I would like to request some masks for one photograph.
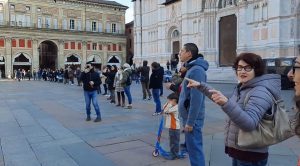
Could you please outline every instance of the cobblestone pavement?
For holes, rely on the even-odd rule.
[[[99,95],[99,102],[103,119],[101,123],[86,122],[82,87],[47,82],[31,81],[24,81],[20,82],[1,80],[0,85],[0,141],[1,145],[0,154],[0,165],[11,166],[34,166],[38,165],[49,166],[141,166],[149,165],[171,166],[189,166],[188,158],[173,161],[169,161],[159,157],[152,157],[152,153],[156,139],[156,134],[159,123],[160,117],[153,117],[154,107],[153,101],[143,101],[141,98],[141,89],[140,85],[133,84],[132,88],[133,98],[133,110],[126,110],[115,106],[107,101],[105,96]],[[204,146],[207,166],[231,166],[230,158],[224,155],[223,130],[225,115],[216,105],[206,99],[206,114],[205,125],[203,130],[204,136]],[[269,166],[296,166],[297,154],[300,154],[300,139],[294,137],[286,141],[270,148]],[[223,91],[226,95],[231,93],[233,84],[212,84],[212,86]],[[293,91],[283,91],[282,95],[286,101],[288,107],[291,107]],[[168,148],[167,133],[164,131],[162,141],[164,146]],[[171,92],[165,90],[164,96]],[[163,103],[166,97],[162,97]],[[95,115],[93,111],[93,119]]]

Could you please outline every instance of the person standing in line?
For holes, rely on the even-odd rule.
[[[65,69],[64,72],[64,84],[69,84],[69,80],[68,71],[69,67]]]
[[[87,62],[86,65],[84,72],[81,75],[81,79],[83,83],[84,94],[86,106],[86,112],[87,118],[86,116],[86,121],[90,121],[91,119],[91,107],[90,105],[92,100],[92,102],[97,116],[94,122],[99,122],[102,120],[100,110],[97,99],[97,88],[100,83],[100,79],[98,73],[95,72],[91,62]]]
[[[27,74],[29,82],[31,79],[32,75],[30,70],[28,70]]]
[[[189,156],[191,166],[205,166],[205,159],[203,149],[203,145],[202,130],[204,121],[205,109],[205,105],[204,101],[205,97],[203,93],[195,89],[191,89],[187,87],[187,82],[183,81],[180,93],[178,108],[182,119],[185,133],[185,137],[186,145]],[[206,73],[208,66],[208,62],[198,56],[198,47],[193,43],[186,43],[180,51],[180,58],[181,62],[185,63],[187,70],[185,77],[187,77],[198,81],[205,82],[207,78]]]
[[[74,71],[73,70],[69,65],[68,70],[68,77],[71,83],[71,85],[74,85]]]
[[[81,82],[80,78],[81,74],[81,71],[79,67],[78,66],[75,72],[76,72],[75,76],[76,74],[77,84],[78,82],[77,86],[81,86]]]
[[[151,100],[152,96],[150,91],[149,88],[149,77],[150,67],[148,65],[148,61],[144,60],[143,62],[143,66],[138,68],[138,74],[139,72],[141,76],[140,78],[142,87],[143,95],[143,100],[147,100],[147,94],[148,96],[148,100]]]
[[[16,73],[16,77],[19,82],[20,82],[21,78],[21,70],[19,68]]]
[[[130,90],[131,83],[132,83],[131,77],[132,73],[132,70],[129,64],[127,63],[126,62],[123,66],[124,69],[122,75],[123,73],[123,78],[121,80],[121,84],[124,88],[124,91],[126,95],[128,100],[128,104],[127,107],[124,108],[128,109],[132,109],[132,98]]]
[[[167,68],[167,70],[170,70],[170,64],[169,59],[166,64]]]
[[[103,85],[104,91],[105,92],[101,95],[105,95],[105,97],[108,93],[107,92],[107,82],[106,84],[107,80],[107,78],[104,74],[103,76],[104,71],[105,73],[107,69],[108,69],[109,65],[106,66],[105,67],[104,65],[103,70],[101,74],[101,81]]]
[[[114,83],[115,91],[117,92],[117,96],[118,104],[115,106],[120,106],[125,107],[125,98],[124,87],[122,87],[121,82],[121,81],[123,77],[123,72],[122,67],[118,69],[118,71],[115,76]]]
[[[33,72],[33,78],[35,82],[37,79],[37,73],[34,67]]]
[[[151,65],[152,71],[152,75],[151,73],[150,80],[149,89],[152,89],[152,93],[154,102],[155,102],[156,106],[155,113],[154,111],[153,116],[160,115],[162,110],[161,109],[160,92],[163,85],[162,86],[163,78],[163,73],[161,72],[159,63],[155,62],[154,61]]]
[[[115,100],[115,92],[114,81],[117,70],[117,67],[114,65],[113,65],[109,68],[107,68],[109,69],[105,71],[107,72],[103,72],[103,76],[104,74],[107,78],[107,81],[108,89],[110,93],[110,98],[109,96],[110,102],[111,103],[116,103]]]

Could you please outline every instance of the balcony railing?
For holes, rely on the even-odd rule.
[[[66,28],[64,27],[60,28],[53,25],[47,24],[39,24],[35,23],[19,22],[14,21],[6,22],[0,21],[0,28],[3,27],[18,28],[22,28],[44,30],[54,31],[67,32],[71,32],[78,33],[82,32],[89,33],[111,34],[116,35],[125,35],[125,31],[124,30],[120,30],[112,31],[112,29],[102,29],[102,31],[99,31],[97,28],[97,31],[87,30],[83,30],[81,29],[83,28],[78,26],[73,29]],[[80,28],[81,30],[79,30]]]

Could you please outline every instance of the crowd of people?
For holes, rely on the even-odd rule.
[[[171,160],[178,159],[179,149],[186,149],[189,155],[190,164],[193,166],[205,166],[205,158],[203,150],[203,141],[202,134],[205,116],[205,96],[221,107],[221,109],[228,117],[225,128],[225,153],[232,158],[232,166],[266,166],[268,162],[268,146],[257,148],[240,147],[238,144],[238,135],[240,130],[250,132],[257,129],[259,123],[270,111],[274,105],[274,100],[281,100],[280,76],[275,74],[265,74],[265,65],[260,55],[252,53],[242,53],[237,56],[233,65],[234,70],[238,80],[238,83],[231,97],[227,97],[218,90],[212,88],[206,83],[207,79],[206,72],[209,67],[208,63],[199,52],[198,47],[192,43],[188,43],[184,45],[179,54],[180,60],[183,64],[178,72],[173,75],[172,82],[166,84],[166,88],[173,92],[167,97],[168,102],[162,106],[160,98],[163,94],[163,81],[164,69],[158,62],[154,62],[148,67],[148,61],[143,61],[143,65],[139,67],[132,67],[126,63],[120,67],[107,65],[101,70],[95,69],[89,61],[82,72],[78,67],[75,71],[69,67],[64,70],[44,70],[32,71],[19,70],[15,71],[15,79],[20,81],[27,76],[29,80],[33,77],[34,80],[41,80],[73,84],[76,77],[78,86],[83,86],[86,105],[86,121],[91,121],[91,109],[90,105],[92,101],[97,116],[93,122],[100,122],[102,119],[100,109],[97,100],[97,95],[104,91],[103,95],[108,95],[108,101],[118,107],[123,107],[129,109],[133,109],[132,100],[132,96],[130,90],[132,80],[138,78],[143,92],[142,100],[153,100],[155,104],[155,109],[153,116],[162,114],[166,117],[165,127],[169,129],[170,149],[170,156],[165,157]],[[295,82],[295,96],[296,110],[300,110],[300,58],[297,57],[288,77]],[[300,127],[299,114],[295,114],[291,127],[297,135],[300,135]],[[184,143],[180,145],[180,130],[184,131]]]

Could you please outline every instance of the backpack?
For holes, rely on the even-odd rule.
[[[132,81],[131,75],[133,74],[129,74],[126,81],[126,86],[127,86],[131,85]]]

